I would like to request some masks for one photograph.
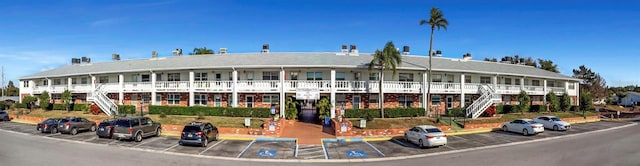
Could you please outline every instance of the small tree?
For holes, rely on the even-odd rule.
[[[580,98],[579,100],[580,104],[580,109],[584,111],[589,110],[591,110],[593,108],[593,104],[592,100],[593,98],[590,92],[588,91],[580,91]]]
[[[330,116],[331,110],[332,105],[331,104],[327,98],[323,98],[318,102],[317,106],[319,110],[319,119],[324,119],[326,115],[327,116]]]
[[[560,106],[561,110],[565,112],[570,110],[571,108],[571,103],[570,98],[566,92],[565,92],[560,99]]]
[[[63,105],[68,112],[72,109],[68,108],[70,107],[71,101],[71,92],[69,90],[66,90],[62,93],[61,98],[62,102],[63,100]]]
[[[39,98],[39,103],[40,108],[47,109],[49,107],[50,99],[49,93],[47,91],[43,91]]]
[[[297,108],[297,104],[294,100],[293,102],[293,98],[289,97],[286,100],[285,107],[286,115],[286,119],[290,120],[295,119],[297,119],[298,112]]]
[[[530,106],[530,97],[525,91],[521,91],[518,96],[517,99],[519,103],[518,106],[518,110],[522,113],[520,114],[524,114],[524,112],[529,110]]]
[[[22,101],[25,105],[26,103],[26,105],[28,109],[32,109],[33,107],[34,102],[38,99],[34,96],[25,96]]]
[[[546,96],[546,100],[549,105],[549,111],[555,111],[553,112],[560,111],[559,99],[558,98],[553,91],[550,91]]]

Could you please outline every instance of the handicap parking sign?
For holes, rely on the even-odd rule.
[[[268,157],[272,158],[276,156],[277,152],[276,150],[272,149],[261,149],[257,154],[258,157]]]
[[[366,153],[362,150],[348,150],[346,151],[347,157],[352,158],[366,158],[368,157],[367,153]]]

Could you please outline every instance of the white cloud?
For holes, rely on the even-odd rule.
[[[107,19],[97,20],[89,23],[90,26],[95,27],[103,26],[107,26],[111,25],[116,24],[122,21],[122,19],[120,18],[109,18]]]
[[[13,80],[14,82],[18,81],[18,78],[21,77],[37,73],[43,71],[48,70],[69,64],[72,56],[69,54],[57,51],[30,51],[14,52],[10,52],[6,50],[0,50],[0,59],[2,59],[1,64],[4,67],[7,80]]]

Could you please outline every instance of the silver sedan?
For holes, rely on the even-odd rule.
[[[416,126],[406,131],[404,137],[405,135],[405,141],[410,142],[416,144],[421,148],[442,146],[447,144],[447,137],[445,133],[440,130],[440,129],[434,126],[428,125],[419,125],[421,126]]]
[[[509,132],[509,131],[513,132],[517,132],[521,133],[526,136],[527,135],[536,134],[544,132],[544,128],[542,124],[536,122],[530,119],[517,119],[511,122],[505,122],[502,127],[503,131]]]
[[[567,130],[571,128],[571,125],[567,122],[563,121],[560,119],[554,116],[541,116],[536,118],[535,117],[534,121],[539,123],[543,124],[544,128],[551,129],[552,129],[556,131],[561,130]]]

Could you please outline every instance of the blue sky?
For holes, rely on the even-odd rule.
[[[471,53],[474,59],[480,60],[489,57],[497,58],[514,55],[553,60],[563,74],[570,75],[572,70],[583,64],[601,74],[610,86],[640,84],[640,74],[637,69],[640,59],[640,1],[586,1],[568,0],[564,1],[528,0],[517,1],[507,0],[468,1],[456,0],[421,1],[405,0],[307,0],[301,1],[231,0],[147,1],[140,0],[70,1],[16,1],[0,0],[0,21],[0,62],[5,68],[7,79],[16,82],[19,77],[70,64],[70,58],[86,56],[97,62],[110,61],[111,53],[119,53],[123,59],[150,58],[151,50],[157,50],[161,56],[169,56],[174,48],[182,48],[186,54],[196,47],[218,48],[225,47],[232,53],[259,52],[263,43],[269,43],[273,52],[335,52],[343,44],[355,44],[361,52],[372,52],[383,47],[387,41],[392,41],[399,47],[406,45],[411,46],[412,54],[425,55],[428,50],[428,27],[418,25],[419,20],[426,19],[432,6],[441,8],[450,23],[448,29],[435,32],[434,49],[442,50],[445,57],[460,58],[463,53]]]

